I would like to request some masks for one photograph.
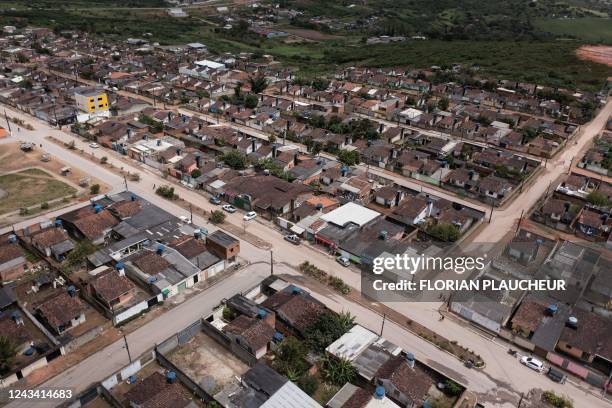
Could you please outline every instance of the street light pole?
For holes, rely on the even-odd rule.
[[[130,364],[132,363],[132,360],[130,352],[129,347],[125,333],[122,333],[125,344],[125,346],[128,356]]]
[[[274,275],[273,262],[273,252],[274,251],[270,250],[270,274],[273,275]]]

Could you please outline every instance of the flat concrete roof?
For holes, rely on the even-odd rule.
[[[350,202],[326,214],[321,217],[323,220],[337,225],[343,227],[350,223],[358,224],[360,227],[368,223],[381,215],[381,213],[362,206],[355,203]]]

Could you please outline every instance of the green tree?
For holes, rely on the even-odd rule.
[[[340,358],[336,358],[327,355],[320,360],[321,368],[324,378],[331,383],[335,385],[342,386],[348,382],[352,382],[357,376],[357,370],[348,359]]]
[[[200,177],[202,174],[201,170],[197,169],[194,169],[191,173],[191,177],[195,179],[196,178]]]
[[[445,97],[442,97],[438,102],[438,108],[444,111],[448,109],[449,105],[449,99]]]
[[[8,337],[0,336],[0,374],[4,375],[11,371],[14,360],[17,353],[17,347],[15,343]]]
[[[305,334],[306,341],[313,350],[319,352],[324,352],[327,347],[351,329],[354,325],[354,317],[349,312],[345,312],[338,314],[331,312],[320,314],[316,321],[306,329]]]
[[[222,157],[222,161],[228,166],[234,169],[238,170],[245,169],[248,163],[247,157],[243,154],[237,150],[232,150],[225,153]]]
[[[175,199],[176,197],[174,187],[170,187],[170,186],[165,185],[163,186],[159,186],[156,190],[156,194],[157,194],[167,199]]]
[[[220,210],[215,210],[210,213],[209,220],[214,224],[220,224],[224,222],[226,217],[226,214]]]
[[[257,76],[252,76],[249,78],[249,82],[251,86],[251,91],[256,94],[262,93],[267,87],[268,86],[268,82],[264,75],[259,75]]]
[[[257,96],[253,95],[254,94],[250,94],[246,96],[244,100],[245,107],[251,109],[255,109],[258,105],[259,100],[258,100]]]
[[[274,368],[285,375],[290,372],[298,376],[303,374],[306,370],[308,365],[305,361],[307,350],[303,343],[295,337],[289,336],[290,337],[285,337],[274,352],[275,359],[274,360]]]
[[[348,166],[353,166],[359,163],[360,161],[360,154],[358,150],[354,150],[350,151],[345,149],[342,149],[338,151],[337,156],[338,160],[344,164]]]
[[[595,191],[593,191],[587,195],[587,201],[592,204],[596,206],[603,207],[610,207],[612,204],[605,195],[599,192]]]
[[[101,188],[100,184],[92,184],[94,185],[90,186],[90,193],[91,195],[95,195],[99,194]]]
[[[84,240],[77,243],[74,248],[70,251],[66,257],[64,266],[66,273],[70,271],[81,266],[88,256],[92,254],[97,250],[95,246],[89,240]]]
[[[438,225],[433,225],[427,228],[427,233],[437,239],[441,241],[450,242],[454,242],[459,239],[461,234],[459,229],[457,226],[449,224],[436,224]]]

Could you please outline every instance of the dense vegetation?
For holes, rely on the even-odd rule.
[[[448,66],[457,63],[477,69],[484,76],[540,83],[544,85],[599,90],[610,73],[610,67],[579,60],[573,52],[586,41],[612,44],[610,3],[591,0],[538,1],[514,0],[499,2],[485,2],[478,0],[443,0],[432,2],[409,0],[375,0],[365,3],[357,3],[350,0],[277,0],[273,2],[304,12],[299,18],[283,23],[335,34],[332,38],[318,42],[286,43],[281,39],[263,39],[249,33],[247,19],[252,18],[253,9],[235,11],[237,19],[231,30],[221,30],[222,21],[203,10],[189,9],[191,17],[180,19],[169,17],[164,10],[162,0],[132,0],[125,4],[110,0],[94,3],[91,9],[81,8],[89,0],[70,0],[61,4],[53,0],[40,0],[27,9],[24,0],[15,0],[16,8],[0,12],[0,23],[21,26],[29,25],[51,27],[58,33],[64,30],[81,30],[100,35],[107,39],[124,39],[128,37],[144,37],[164,44],[185,43],[195,41],[205,43],[212,52],[252,52],[256,55],[271,54],[281,61],[299,68],[304,78],[319,78],[343,65],[392,66],[409,66],[427,68],[433,65]],[[377,35],[425,36],[428,40],[411,40],[389,44],[365,44],[366,38]],[[327,17],[326,23],[312,23],[310,17]],[[125,11],[131,5],[137,7]]]

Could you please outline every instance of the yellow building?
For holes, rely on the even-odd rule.
[[[81,111],[91,113],[103,111],[107,111],[109,108],[108,103],[108,99],[107,94],[103,91],[95,89],[83,89],[75,92],[75,100],[77,106]]]

